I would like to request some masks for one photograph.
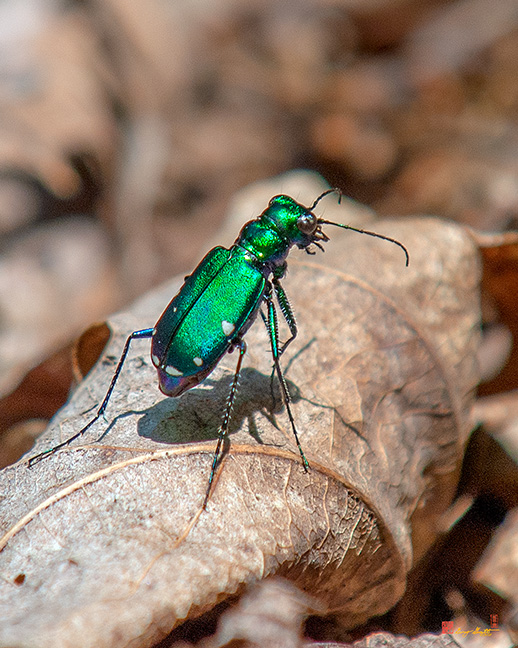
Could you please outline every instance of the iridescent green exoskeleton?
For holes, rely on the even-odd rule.
[[[406,248],[394,239],[372,232],[318,218],[312,211],[322,198],[331,193],[341,194],[338,189],[331,189],[321,194],[309,209],[285,194],[273,197],[260,217],[245,224],[231,249],[216,247],[206,255],[167,307],[154,327],[133,332],[127,340],[106,395],[93,419],[77,433],[62,443],[30,459],[30,465],[63,447],[79,437],[103,415],[132,341],[141,338],[152,338],[151,359],[157,370],[160,390],[168,396],[177,397],[204,380],[214,369],[225,354],[235,349],[239,351],[237,365],[219,433],[203,507],[207,504],[223,441],[227,434],[246,346],[243,337],[256,318],[261,306],[265,304],[267,313],[263,317],[269,334],[274,370],[279,380],[282,396],[305,471],[309,465],[302,449],[290,405],[290,396],[280,367],[280,357],[297,335],[297,326],[288,298],[280,283],[286,271],[288,253],[294,245],[313,255],[313,245],[323,250],[322,243],[330,240],[322,230],[322,225],[329,224],[377,237],[394,243],[404,250],[407,266],[409,258]],[[279,345],[277,315],[274,296],[290,331],[290,337],[283,345]]]

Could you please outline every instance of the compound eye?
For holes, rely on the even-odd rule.
[[[317,219],[315,215],[310,212],[300,216],[297,220],[297,226],[302,233],[307,234],[312,234],[315,230],[317,226]]]

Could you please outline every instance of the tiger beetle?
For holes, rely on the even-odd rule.
[[[84,434],[104,413],[128,353],[131,342],[137,339],[151,338],[151,360],[158,373],[159,388],[166,396],[177,397],[199,384],[212,372],[227,352],[238,351],[238,360],[219,431],[203,507],[207,504],[221,451],[222,443],[227,436],[246,345],[243,337],[256,318],[261,306],[265,302],[266,316],[261,312],[269,335],[273,365],[272,377],[276,372],[293,434],[306,472],[309,466],[301,445],[290,405],[290,395],[281,370],[280,359],[287,347],[297,337],[297,324],[287,296],[280,282],[286,273],[288,252],[294,245],[310,254],[316,254],[313,245],[324,251],[322,244],[330,239],[322,230],[322,225],[332,225],[389,241],[403,249],[408,267],[409,257],[406,247],[395,239],[370,231],[318,218],[312,211],[327,194],[336,193],[341,201],[341,191],[335,188],[323,192],[308,209],[287,195],[278,195],[270,199],[268,206],[259,217],[246,223],[231,248],[216,247],[209,252],[190,276],[186,277],[183,286],[167,307],[154,327],[132,332],[127,339],[107,392],[95,416],[79,431],[63,442],[29,459],[29,466],[56,452]],[[290,336],[284,344],[279,345],[277,312],[274,302],[274,295],[290,331]]]

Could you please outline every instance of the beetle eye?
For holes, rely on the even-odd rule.
[[[312,234],[316,228],[317,224],[317,219],[315,215],[309,212],[301,216],[297,219],[297,226],[302,233],[307,234]]]

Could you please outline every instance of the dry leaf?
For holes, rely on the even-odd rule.
[[[481,233],[474,231],[473,236],[480,248],[483,265],[482,287],[499,317],[499,321],[510,331],[513,341],[508,358],[503,368],[492,381],[483,386],[481,391],[484,395],[515,389],[518,385],[518,319],[516,307],[516,296],[518,288],[518,232],[490,233]]]
[[[336,643],[332,642],[307,644],[313,648],[456,648],[460,645],[450,635],[446,634],[437,636],[433,634],[423,634],[411,639],[405,636],[395,636],[385,632],[380,633],[374,633],[361,640],[350,644]]]
[[[0,467],[14,463],[21,455],[30,450],[37,435],[32,434],[35,419],[49,420],[53,415],[66,401],[72,379],[70,363],[70,347],[66,347],[52,355],[28,373],[13,392],[0,400]],[[47,425],[43,421],[43,426],[38,431],[38,435]]]
[[[259,646],[263,648],[298,648],[302,646],[302,620],[315,605],[310,598],[284,579],[275,578],[266,580],[256,585],[241,598],[238,605],[225,612],[221,617],[216,634],[208,640],[203,648],[221,648],[236,644],[232,642],[246,642],[246,646]]]
[[[107,411],[108,427],[99,422],[81,441],[30,468],[24,462],[3,471],[1,484],[0,595],[0,645],[81,646],[150,645],[187,616],[195,616],[252,582],[272,574],[284,575],[319,601],[324,613],[336,615],[349,628],[389,609],[403,593],[407,570],[434,540],[437,519],[448,506],[455,489],[457,468],[469,430],[472,393],[478,379],[476,367],[479,274],[476,247],[461,227],[431,219],[380,222],[371,228],[402,241],[410,251],[411,265],[407,269],[400,249],[384,241],[336,230],[325,254],[313,259],[293,252],[284,285],[298,319],[299,336],[282,359],[301,440],[312,469],[304,474],[285,414],[278,402],[272,409],[270,389],[271,360],[265,327],[259,322],[247,333],[248,352],[233,419],[229,453],[225,457],[206,511],[201,511],[215,441],[236,358],[228,355],[206,381],[177,400],[159,395],[146,341],[135,343]],[[178,278],[110,321],[114,336],[103,356],[38,443],[33,454],[76,432],[92,415],[108,385],[125,337],[132,330],[151,325],[182,282]],[[350,205],[345,204],[334,218],[347,223]]]

